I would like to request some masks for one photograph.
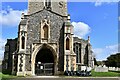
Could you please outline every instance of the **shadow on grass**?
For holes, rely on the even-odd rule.
[[[120,73],[120,71],[110,71],[108,72],[113,72]]]

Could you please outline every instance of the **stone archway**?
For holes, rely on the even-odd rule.
[[[53,75],[54,73],[54,57],[51,50],[47,48],[43,48],[37,53],[35,61],[35,74],[38,75]]]
[[[47,64],[45,63],[49,64],[49,63],[54,65],[53,66],[53,68],[52,66],[53,70],[52,73],[53,71],[52,75],[56,74],[57,66],[57,57],[56,52],[53,48],[53,47],[47,44],[42,44],[37,48],[36,48],[32,55],[31,61],[32,61],[31,67],[32,69],[32,74],[35,75],[36,75],[36,70],[35,72],[36,68],[37,64],[36,66],[37,63],[43,64]]]

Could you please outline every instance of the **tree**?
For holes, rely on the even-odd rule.
[[[94,58],[94,65],[95,65],[99,66],[98,65],[96,58]]]
[[[120,53],[116,53],[118,54],[110,55],[105,62],[106,67],[107,66],[114,67],[120,67]]]

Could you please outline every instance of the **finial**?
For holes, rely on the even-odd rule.
[[[22,13],[21,18],[22,20],[24,17],[24,13]]]
[[[68,14],[68,20],[70,20],[70,14]]]
[[[90,36],[88,36],[88,43],[90,43]]]

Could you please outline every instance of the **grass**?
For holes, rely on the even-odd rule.
[[[120,77],[120,71],[115,71],[103,72],[95,72],[93,69],[91,73],[92,73],[92,76],[86,76],[89,77]],[[73,77],[77,78],[78,77],[85,77],[83,76],[66,76],[62,75],[59,77],[65,77],[66,78]]]
[[[17,76],[10,75],[8,74],[4,74],[0,73],[0,78],[4,79],[9,78],[17,78]]]
[[[108,71],[110,72],[95,72],[93,69],[92,72],[92,77],[120,77],[120,72],[115,71],[117,72]]]
[[[93,69],[92,72],[92,76],[89,77],[120,77],[120,71],[119,71],[111,72],[113,71],[105,72],[95,72]],[[7,79],[8,80],[9,78],[13,78],[11,79],[16,78],[22,78],[20,77],[15,76],[11,75],[5,74],[0,73],[0,78],[4,79],[2,80]],[[67,76],[61,75],[60,77],[68,78],[71,77],[76,77],[76,78],[81,76]]]

